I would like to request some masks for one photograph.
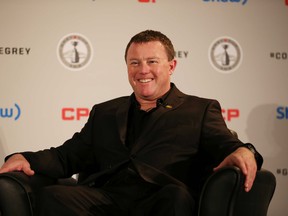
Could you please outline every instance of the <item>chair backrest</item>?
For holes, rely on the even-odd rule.
[[[239,168],[235,167],[226,167],[211,175],[207,180],[203,188],[200,198],[198,215],[201,216],[266,216],[267,214],[268,208],[274,193],[276,185],[276,180],[274,175],[269,171],[263,169],[257,172],[256,178],[253,186],[250,192],[245,192],[244,187],[244,182],[245,178]]]

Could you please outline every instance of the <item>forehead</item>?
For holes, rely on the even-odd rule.
[[[138,57],[153,57],[167,57],[166,51],[164,46],[163,46],[161,42],[157,41],[149,41],[151,42],[139,43],[132,43],[129,48],[127,52],[127,59]]]

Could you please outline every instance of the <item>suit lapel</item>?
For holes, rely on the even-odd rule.
[[[123,145],[125,145],[127,129],[128,117],[129,110],[131,102],[130,101],[130,96],[126,101],[126,102],[119,106],[119,107],[116,113],[116,117],[118,126],[119,136],[120,134],[120,139]]]
[[[152,113],[151,114],[151,121],[148,123],[147,128],[148,129],[154,126],[154,125],[162,115],[173,110],[177,109],[182,103],[182,102],[181,98],[177,97],[173,97],[173,100],[169,100],[168,98],[167,102],[164,103],[166,104],[161,105]],[[146,135],[147,132],[149,132],[149,130],[145,130],[142,135],[141,137],[145,135]]]
[[[181,92],[174,86],[174,87],[169,95],[163,104],[159,106],[156,110],[151,113],[151,122],[150,120],[146,127],[146,128],[142,133],[138,140],[140,142],[135,145],[132,145],[135,147],[132,149],[132,153],[134,153],[138,151],[144,146],[146,145],[145,138],[145,137],[149,136],[149,133],[151,133],[150,129],[154,127],[154,126],[162,115],[166,113],[174,110],[178,108],[184,101],[184,94]]]
[[[164,113],[169,112],[176,109],[184,102],[184,98],[185,94],[184,94],[177,89],[177,87],[172,84],[172,89],[164,104],[160,105],[159,106],[152,114],[151,112],[151,120],[147,125],[146,129],[139,138],[139,140],[146,140],[141,137],[149,136],[150,128],[152,128],[154,125],[158,120]],[[123,145],[125,145],[127,129],[128,117],[129,110],[131,103],[131,95],[124,103],[120,105],[116,113],[116,116],[120,138],[120,139]],[[133,150],[133,152],[135,152],[139,150],[143,145],[146,145],[144,141],[143,144],[137,144]]]

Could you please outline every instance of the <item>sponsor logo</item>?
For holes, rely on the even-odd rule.
[[[19,56],[25,55],[29,55],[31,50],[31,48],[25,47],[0,47],[0,55],[21,55]]]
[[[213,67],[213,68],[222,73],[230,73],[236,70],[240,65],[242,61],[243,57],[242,50],[238,42],[235,40],[231,38],[227,37],[223,37],[216,39],[211,45],[209,51],[209,59],[210,63]]]
[[[231,121],[236,118],[239,118],[240,117],[240,113],[239,109],[234,109],[230,108],[228,109],[222,109],[222,115],[225,121]]]
[[[287,176],[288,174],[288,169],[286,168],[278,168],[276,171],[276,172],[278,175]]]
[[[93,55],[93,50],[91,44],[86,37],[77,33],[73,33],[65,36],[61,39],[58,45],[57,50],[57,55],[58,59],[63,66],[68,69],[74,71],[78,71],[83,69],[88,66],[92,59]]]
[[[281,60],[287,60],[288,58],[288,53],[286,52],[272,52],[271,51],[270,56],[272,59]]]
[[[14,119],[16,121],[20,118],[21,114],[21,110],[19,105],[16,102],[13,107],[9,108],[0,108],[0,118],[1,118],[5,119],[3,118]]]
[[[211,2],[226,3],[242,3],[242,5],[245,5],[246,4],[248,0],[203,0],[203,2]]]
[[[280,106],[278,108],[277,106],[276,113],[276,118],[280,120],[288,120],[288,107]]]
[[[61,114],[62,120],[69,121],[77,120],[81,120],[82,118],[86,118],[88,117],[90,112],[88,108],[80,108],[64,107],[66,108],[62,108]]]
[[[77,107],[76,108],[70,107],[63,107],[61,111],[61,116],[62,120],[67,121],[73,121],[77,120],[78,121],[84,118],[90,117],[89,116],[90,111],[89,108],[81,107]],[[231,108],[227,109],[222,109],[222,114],[225,121],[232,121],[232,120],[240,117],[240,113],[239,109],[234,109]]]
[[[175,51],[175,57],[180,59],[183,58],[187,58],[189,53],[188,51],[184,51],[178,50],[180,51]]]

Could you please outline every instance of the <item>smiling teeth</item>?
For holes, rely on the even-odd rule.
[[[144,83],[150,82],[152,79],[140,79],[139,82]]]

